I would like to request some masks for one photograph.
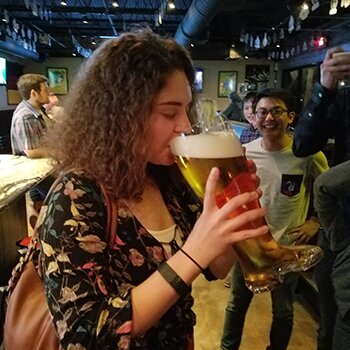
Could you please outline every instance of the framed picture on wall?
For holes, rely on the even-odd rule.
[[[237,87],[237,72],[235,71],[219,71],[218,82],[218,97],[228,97],[228,96],[231,92],[235,92]]]
[[[7,81],[7,101],[8,105],[17,105],[22,101],[22,97],[17,89],[17,82],[19,78],[23,73],[23,65],[9,61],[7,59],[6,65],[7,71],[6,75]]]
[[[51,90],[54,94],[60,95],[64,95],[68,93],[68,73],[67,68],[47,68],[47,77],[48,77]]]
[[[268,83],[270,78],[270,66],[268,65],[252,65],[246,64],[245,82],[250,83],[258,83],[264,82]]]

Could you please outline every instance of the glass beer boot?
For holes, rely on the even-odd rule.
[[[199,198],[203,201],[206,181],[210,172],[213,167],[218,167],[220,171],[220,179],[218,179],[216,201],[219,208],[229,200],[240,193],[256,190],[248,171],[247,164],[240,142],[235,134],[226,130],[220,131],[208,132],[208,128],[204,128],[189,135],[183,134],[175,138],[171,143],[171,149],[176,158],[180,170],[187,182]],[[244,274],[247,287],[254,293],[258,293],[274,289],[283,282],[283,276],[289,272],[306,270],[316,264],[324,256],[320,247],[308,245],[296,246],[284,246],[275,241],[270,232],[262,236],[235,243],[233,247],[236,253]],[[246,210],[253,209],[260,206],[259,199],[241,207],[232,212],[231,218]],[[265,218],[248,223],[244,228],[254,228],[265,224]]]

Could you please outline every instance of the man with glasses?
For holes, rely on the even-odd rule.
[[[307,218],[313,181],[318,175],[328,169],[327,160],[322,152],[303,158],[298,158],[293,155],[292,148],[292,136],[287,130],[295,116],[290,95],[287,90],[273,89],[265,89],[257,94],[253,106],[256,118],[256,126],[262,137],[245,145],[247,158],[252,159],[257,167],[257,174],[260,178],[263,195],[260,199],[261,205],[267,209],[266,219],[275,240],[285,245],[307,243],[318,231],[320,226],[316,217]],[[287,349],[293,326],[293,308],[294,292],[297,281],[297,273],[290,273],[285,276],[283,284],[271,292],[273,317],[270,333],[270,344],[266,349],[273,350],[282,350]],[[221,349],[226,350],[239,349],[246,314],[253,296],[252,292],[245,286],[244,279],[240,266],[236,263],[232,279],[232,293],[226,311],[225,317],[224,332],[221,342]]]

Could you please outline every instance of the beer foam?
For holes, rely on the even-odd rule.
[[[172,140],[170,146],[173,154],[191,158],[205,158],[210,159],[239,157],[243,155],[243,152],[241,144],[237,136],[230,132],[223,131],[221,132],[209,133],[197,135],[180,135]]]

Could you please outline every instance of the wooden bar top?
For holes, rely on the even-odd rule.
[[[50,158],[45,158],[31,159],[24,156],[17,156],[0,154],[0,211],[4,210],[10,203],[30,189],[30,188],[38,183],[48,176],[53,170],[53,166],[50,162]]]

